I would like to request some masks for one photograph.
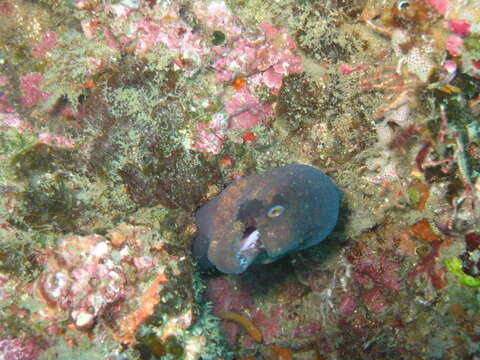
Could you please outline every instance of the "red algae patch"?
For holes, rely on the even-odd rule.
[[[124,343],[131,343],[135,341],[135,335],[140,325],[148,319],[153,313],[157,304],[160,300],[159,293],[159,289],[162,284],[168,281],[166,275],[162,273],[154,280],[150,286],[141,297],[141,304],[139,308],[120,321],[120,325],[119,330],[121,335],[117,338]]]
[[[414,236],[418,239],[428,243],[431,243],[440,241],[440,237],[434,233],[429,222],[426,220],[420,220],[420,221],[409,227],[409,230],[412,234]]]

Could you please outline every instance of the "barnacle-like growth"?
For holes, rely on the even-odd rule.
[[[381,9],[377,9],[366,7],[362,14],[362,18],[368,26],[380,33],[390,37],[392,48],[398,60],[397,73],[403,73],[403,67],[408,72],[417,76],[420,81],[426,84],[434,69],[440,65],[440,61],[443,59],[445,35],[444,25],[441,21],[442,17],[436,12],[432,6],[421,0],[399,0]]]

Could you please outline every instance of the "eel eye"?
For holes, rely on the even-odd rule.
[[[268,210],[267,216],[271,218],[274,218],[279,216],[283,213],[285,209],[283,206],[279,205],[276,205],[272,207]]]
[[[397,6],[398,10],[403,11],[405,11],[409,6],[410,5],[408,0],[402,0],[398,2]]]

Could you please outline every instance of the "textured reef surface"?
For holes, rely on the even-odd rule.
[[[193,254],[201,265],[213,264],[220,271],[232,274],[244,272],[251,263],[270,263],[293,251],[297,251],[319,244],[333,229],[337,220],[341,193],[327,176],[310,166],[294,164],[274,169],[262,174],[244,177],[229,185],[220,195],[203,206],[196,214],[198,233],[193,245]]]
[[[11,360],[75,359],[104,360],[358,359],[471,360],[480,358],[480,24],[477,0],[0,0],[0,358]],[[297,181],[289,176],[293,165]]]

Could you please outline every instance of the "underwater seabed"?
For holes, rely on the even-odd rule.
[[[8,360],[83,359],[216,359],[328,359],[478,359],[480,355],[480,200],[480,26],[477,1],[429,0],[370,1],[150,0],[4,0],[0,2],[0,300],[0,358]],[[291,164],[305,164],[328,176],[333,190],[327,197],[312,179],[293,180],[275,169]],[[198,220],[201,213],[215,215],[215,220]],[[316,206],[322,201],[328,210],[325,216]],[[251,179],[263,179],[252,187]]]

